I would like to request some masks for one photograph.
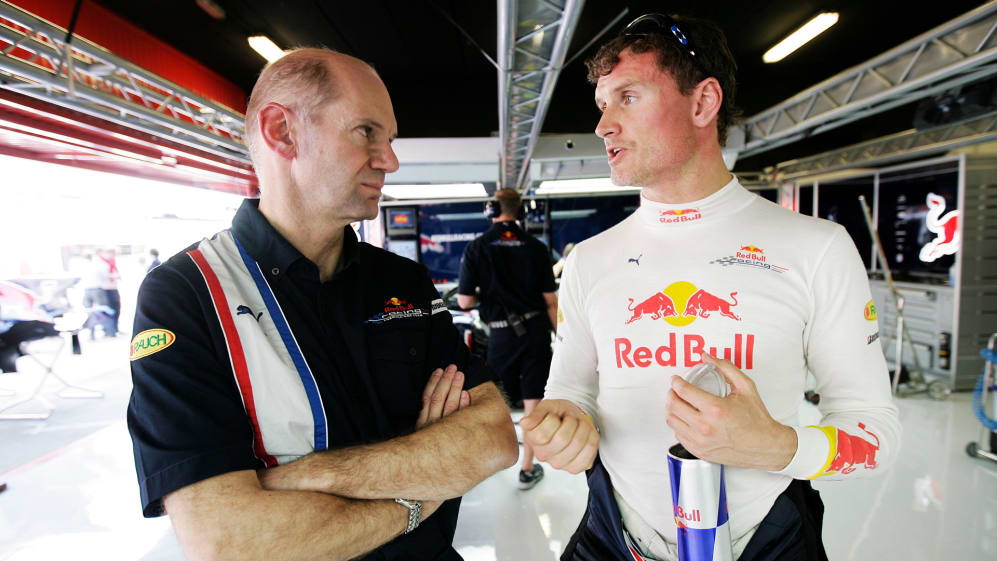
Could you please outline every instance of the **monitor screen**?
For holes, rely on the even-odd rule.
[[[799,213],[806,215],[813,215],[814,189],[812,184],[808,184],[806,185],[800,185],[798,191],[797,209]]]
[[[403,257],[410,259],[417,262],[419,261],[417,240],[413,239],[402,240],[396,239],[389,240],[387,249],[391,252]]]
[[[818,216],[842,225],[851,237],[860,255],[867,270],[871,270],[874,257],[872,241],[858,196],[863,195],[868,206],[871,214],[874,197],[874,176],[865,176],[832,182],[820,182],[818,189]]]
[[[894,277],[900,280],[936,279],[944,280],[949,278],[949,270],[955,262],[955,254],[960,246],[959,211],[957,207],[958,195],[958,161],[880,174],[878,217],[877,224],[885,255]]]
[[[388,207],[386,210],[387,217],[386,224],[389,233],[414,233],[416,229],[416,212],[415,208],[409,207]]]
[[[434,283],[458,282],[460,271],[461,261],[466,245],[491,227],[491,222],[482,213],[483,202],[443,202],[422,205],[419,210],[420,232],[420,253],[423,264],[427,267]]]
[[[550,199],[551,228],[551,247],[554,259],[559,259],[569,243],[574,244],[600,233],[622,221],[635,211],[641,202],[638,194],[623,195],[588,197],[582,196]]]

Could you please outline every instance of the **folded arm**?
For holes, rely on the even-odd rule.
[[[185,554],[191,561],[237,559],[280,559],[289,561],[321,559],[352,559],[376,548],[402,534],[408,525],[408,509],[392,500],[356,500],[315,492],[272,491],[263,489],[254,470],[244,470],[216,476],[182,488],[166,496],[163,501]],[[439,506],[440,502],[423,502],[423,518],[429,517]]]
[[[518,445],[507,406],[494,384],[487,382],[468,390],[470,405],[411,434],[375,444],[355,446],[310,454],[294,462],[266,470],[261,475],[266,488],[316,491],[359,499],[402,498],[422,500],[443,500],[460,496],[497,471],[513,464],[518,456]]]

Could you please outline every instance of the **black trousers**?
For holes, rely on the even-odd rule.
[[[777,499],[740,556],[738,561],[827,561],[821,537],[821,531],[824,507],[818,492],[812,488],[809,481],[794,480]],[[598,459],[587,473],[589,488],[589,501],[581,522],[562,554],[561,561],[632,561],[634,558],[627,548],[622,535],[623,523],[612,492],[612,486],[607,472]]]

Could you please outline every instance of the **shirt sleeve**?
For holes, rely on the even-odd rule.
[[[431,368],[444,368],[450,364],[455,364],[465,377],[464,388],[466,390],[492,380],[492,374],[480,357],[472,356],[453,323],[450,312],[431,280],[425,267],[421,267],[422,291],[430,303],[431,310],[428,361]]]
[[[586,296],[577,261],[580,252],[577,247],[566,260],[558,297],[557,329],[550,372],[545,392],[545,399],[564,399],[575,402],[594,423],[596,427],[600,427],[597,407],[598,385],[598,364],[595,344],[585,311]]]
[[[833,480],[875,475],[884,471],[895,461],[901,437],[901,427],[890,389],[888,370],[878,336],[878,326],[866,272],[854,245],[844,229],[837,225],[811,282],[812,311],[804,332],[804,342],[808,368],[816,376],[822,418],[819,426],[794,427],[798,437],[798,449],[791,463],[779,473],[802,479],[823,478]]]
[[[131,435],[144,516],[151,517],[163,514],[161,500],[167,494],[195,482],[228,472],[265,467],[254,455],[252,429],[234,381],[230,365],[222,361],[208,323],[217,319],[205,316],[198,303],[198,295],[184,277],[169,265],[161,265],[148,274],[140,289],[134,324],[131,367],[133,387],[127,411],[128,427]]]
[[[477,288],[480,284],[478,275],[475,250],[476,244],[472,241],[465,249],[461,263],[461,268],[458,286],[458,294],[470,296],[475,296]]]

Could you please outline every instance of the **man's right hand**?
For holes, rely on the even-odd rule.
[[[523,431],[524,440],[532,447],[537,459],[547,462],[553,467],[577,474],[591,467],[598,451],[599,435],[593,424],[580,408],[569,400],[541,400],[531,414],[522,418],[519,424]]]
[[[432,373],[424,391],[422,402],[423,406],[416,423],[417,430],[433,423],[454,412],[470,405],[470,396],[467,391],[463,391],[464,375],[458,370],[456,365],[452,364],[445,369],[437,369]]]

